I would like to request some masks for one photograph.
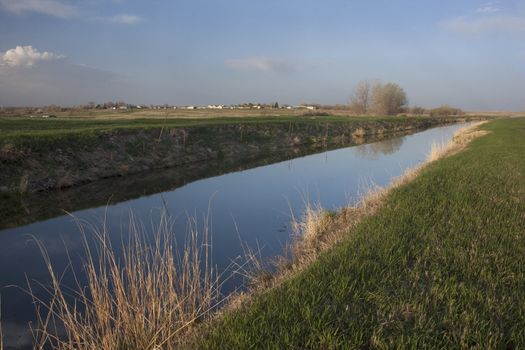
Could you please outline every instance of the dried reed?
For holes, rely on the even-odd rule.
[[[211,256],[207,224],[202,233],[198,233],[196,221],[192,223],[183,246],[179,247],[174,237],[172,222],[166,214],[162,214],[154,236],[150,240],[142,229],[132,217],[129,224],[129,234],[122,242],[122,250],[120,254],[113,248],[106,227],[94,233],[95,247],[83,230],[85,252],[84,271],[87,284],[83,285],[75,272],[76,288],[71,292],[61,284],[61,278],[54,269],[44,246],[38,243],[51,278],[51,283],[47,290],[51,296],[50,301],[44,301],[33,295],[37,309],[38,325],[33,331],[36,349],[174,349],[192,324],[207,317],[220,301],[218,277],[211,265]]]

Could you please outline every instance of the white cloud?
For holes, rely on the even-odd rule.
[[[113,17],[106,19],[111,22],[130,25],[135,24],[139,22],[142,22],[144,19],[136,15],[128,14],[120,14]]]
[[[0,65],[11,67],[31,67],[38,61],[43,61],[61,59],[65,57],[63,55],[59,55],[45,51],[41,52],[31,46],[17,46],[16,48],[8,50],[0,56]]]
[[[66,18],[74,16],[77,14],[76,8],[66,3],[56,0],[0,0],[0,9],[1,9],[18,14],[22,14],[28,12],[35,12],[53,16],[62,18]]]
[[[501,10],[498,5],[500,4],[500,1],[492,1],[484,4],[478,8],[477,8],[475,12],[478,13],[487,14],[494,13],[502,11]]]
[[[486,32],[496,32],[519,33],[525,33],[525,18],[514,16],[493,16],[495,17],[474,18],[462,17],[442,22],[442,25],[449,30],[465,34],[480,34]]]
[[[234,59],[230,59],[225,61],[226,65],[231,68],[242,71],[274,72],[289,72],[297,70],[297,65],[287,60],[280,59],[276,59],[265,57],[248,57],[250,58]]]
[[[476,12],[479,13],[493,13],[500,12],[501,10],[500,8],[490,5],[486,5],[476,9]]]

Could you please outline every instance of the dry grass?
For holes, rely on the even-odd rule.
[[[177,246],[172,230],[172,224],[166,215],[162,215],[155,237],[150,241],[134,220],[130,219],[129,234],[122,242],[122,253],[118,254],[111,245],[108,234],[105,229],[95,234],[96,238],[95,248],[84,238],[86,256],[84,266],[87,282],[84,287],[75,274],[76,288],[71,292],[61,284],[60,276],[54,270],[45,248],[39,244],[51,278],[51,286],[47,289],[51,296],[51,301],[45,302],[34,297],[34,301],[37,306],[38,327],[33,330],[36,349],[174,349],[192,324],[207,317],[220,301],[218,279],[210,264],[210,248],[207,229],[200,235],[192,224],[183,247]]]
[[[360,139],[366,136],[366,132],[363,128],[359,127],[361,128],[356,128],[352,133],[351,135],[353,139]]]
[[[427,162],[431,162],[441,158],[449,154],[452,154],[457,152],[466,146],[470,142],[474,139],[482,136],[487,134],[489,132],[482,130],[477,130],[477,126],[478,127],[488,121],[484,121],[473,124],[472,126],[461,129],[456,132],[453,137],[451,141],[447,143],[442,142],[440,143],[434,143],[431,145],[431,149],[427,157]]]
[[[470,129],[463,132],[459,132],[455,134],[453,140],[456,145],[460,146],[464,146],[466,145],[474,139],[485,135],[489,133],[489,131],[483,130],[478,130]],[[480,122],[476,124],[476,127],[485,123],[487,122],[485,120],[484,122]]]
[[[427,156],[427,161],[432,162],[444,156],[444,155],[447,151],[447,144],[443,142],[432,142],[430,150]]]

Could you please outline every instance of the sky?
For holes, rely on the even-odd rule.
[[[253,102],[292,104],[306,103],[345,104],[359,80],[394,82],[403,87],[412,106],[432,107],[447,104],[470,110],[525,110],[525,0],[493,1],[367,0],[22,0],[0,0],[0,105],[10,106],[58,104],[68,106],[93,102],[122,101],[138,104],[202,105]]]

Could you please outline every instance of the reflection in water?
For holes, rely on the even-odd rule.
[[[131,210],[146,229],[153,226],[159,213],[155,208],[166,208],[171,215],[178,218],[174,225],[174,233],[182,240],[187,228],[186,212],[199,219],[211,209],[211,231],[213,242],[213,263],[222,270],[243,253],[238,236],[251,248],[263,247],[261,258],[270,258],[280,253],[290,238],[290,215],[300,217],[304,209],[304,193],[317,194],[312,200],[330,210],[349,204],[349,197],[357,196],[363,180],[370,180],[381,186],[388,184],[392,179],[425,159],[431,143],[436,140],[448,140],[461,125],[433,129],[409,136],[387,140],[368,145],[338,149],[278,163],[240,171],[195,181],[197,174],[179,175],[173,173],[153,174],[154,182],[141,183],[139,178],[126,184],[126,179],[115,179],[108,182],[110,188],[85,187],[83,193],[77,193],[78,197],[94,194],[90,205],[101,205],[97,208],[73,212],[75,216],[87,223],[99,224],[104,220],[114,246],[119,246]],[[29,237],[34,236],[46,246],[56,271],[63,271],[69,267],[68,254],[72,265],[79,272],[82,267],[82,237],[75,221],[69,216],[63,215],[24,226],[0,231],[0,285],[2,296],[2,318],[9,330],[8,345],[14,348],[22,348],[27,341],[23,328],[33,318],[34,310],[30,297],[15,288],[4,288],[8,285],[26,286],[26,278],[46,283],[48,274],[37,246]],[[116,203],[105,207],[107,197],[113,190]],[[31,218],[54,217],[57,212],[44,212]],[[73,206],[79,204],[74,195],[66,198]],[[224,285],[231,290],[237,287],[232,281]],[[47,206],[58,206],[61,202],[49,201]],[[45,207],[46,200],[42,199],[41,204]],[[235,170],[235,164],[228,169]],[[65,281],[72,276],[65,275]],[[69,251],[63,249],[65,244]]]
[[[2,323],[3,341],[6,347],[5,348],[6,350],[11,349],[18,349],[31,348],[32,342],[32,335],[27,323],[3,322]]]
[[[388,155],[392,154],[396,152],[400,149],[402,145],[405,140],[405,137],[398,137],[369,144],[363,144],[355,147],[356,155],[361,158],[373,160],[377,159],[381,155]]]

